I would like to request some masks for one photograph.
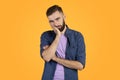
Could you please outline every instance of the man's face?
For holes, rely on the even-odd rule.
[[[49,22],[52,28],[54,27],[58,28],[61,32],[64,30],[65,26],[65,20],[64,22],[65,16],[63,15],[64,14],[58,11],[55,12],[49,16],[48,17]]]

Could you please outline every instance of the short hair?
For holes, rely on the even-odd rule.
[[[57,5],[52,5],[54,6],[49,7],[46,12],[46,16],[49,16],[56,11],[62,12],[63,14],[63,11],[61,7]]]

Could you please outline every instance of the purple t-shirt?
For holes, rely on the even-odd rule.
[[[64,58],[65,58],[65,54],[66,48],[67,39],[64,35],[63,33],[60,38],[60,39],[57,49],[57,57]],[[64,70],[63,65],[59,64],[58,65],[57,63],[56,68],[53,80],[64,80]]]

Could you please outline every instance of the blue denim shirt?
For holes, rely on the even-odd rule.
[[[74,60],[78,61],[83,64],[84,68],[85,66],[86,54],[85,50],[85,46],[84,39],[81,33],[70,29],[69,30],[68,26],[65,32],[65,36],[67,37],[67,44],[66,48],[65,59],[70,60]],[[44,69],[43,73],[42,80],[53,80],[54,72],[55,74],[56,64],[58,64],[54,61],[52,60],[48,62],[45,62]],[[44,49],[43,50],[43,46],[47,45],[51,45],[51,44],[55,38],[56,35],[52,29],[52,31],[48,31],[44,32],[41,36],[40,52],[41,53],[42,53]],[[64,66],[65,80],[78,80],[78,75],[77,71],[79,70],[73,69],[71,69]]]

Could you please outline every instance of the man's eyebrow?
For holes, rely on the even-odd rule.
[[[49,20],[49,22],[53,22],[53,20]]]
[[[60,19],[60,17],[58,17],[54,20],[56,20]]]

